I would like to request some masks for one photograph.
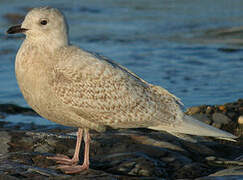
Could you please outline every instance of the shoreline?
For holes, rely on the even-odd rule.
[[[60,171],[55,169],[55,163],[45,158],[56,153],[68,152],[68,156],[72,156],[76,139],[75,134],[76,128],[67,128],[60,126],[54,126],[51,128],[47,126],[16,124],[3,121],[8,115],[21,114],[28,116],[38,116],[32,109],[24,108],[10,104],[0,104],[0,144],[1,148],[0,153],[0,179],[21,179],[25,178],[48,179],[140,179],[178,179],[182,178],[202,180],[208,180],[220,178],[225,179],[228,177],[243,179],[243,141],[240,137],[236,143],[212,138],[183,135],[183,140],[165,132],[161,132],[145,129],[122,129],[114,130],[110,129],[106,132],[101,134],[92,131],[91,154],[91,169],[75,175],[65,175]],[[243,134],[242,125],[238,123],[238,118],[243,115],[243,98],[234,102],[221,105],[205,105],[188,108],[186,113],[206,123],[227,131],[239,136]],[[82,158],[83,147],[80,156]]]

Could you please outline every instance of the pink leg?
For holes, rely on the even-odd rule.
[[[71,159],[67,156],[66,155],[58,154],[56,156],[52,157],[47,157],[47,159],[51,159],[56,161],[56,163],[66,165],[76,165],[79,161],[79,156],[80,148],[82,140],[83,129],[79,128],[77,134],[77,138],[75,152],[73,158]]]
[[[85,129],[84,132],[85,151],[84,152],[84,161],[82,165],[78,165],[74,164],[70,165],[62,165],[57,168],[60,169],[66,173],[68,174],[77,173],[82,172],[80,171],[87,170],[89,167],[89,153],[90,141],[90,137],[89,130],[87,129]]]

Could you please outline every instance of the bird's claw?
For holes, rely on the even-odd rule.
[[[56,168],[59,169],[65,173],[68,174],[72,174],[81,172],[88,169],[89,167],[89,165],[88,164],[85,164],[81,165],[61,165]]]
[[[71,165],[69,166],[76,165],[78,164],[78,160],[74,159],[70,159],[68,156],[60,154],[56,154],[58,155],[51,157],[47,157],[47,159],[50,159],[56,161],[56,163],[66,165]]]

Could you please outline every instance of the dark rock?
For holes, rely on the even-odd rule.
[[[232,120],[225,115],[221,113],[214,113],[212,116],[212,121],[213,119],[214,123],[219,124],[224,124],[222,125],[230,123],[231,121]]]
[[[194,179],[197,180],[243,180],[243,176],[239,175],[240,176],[236,175],[235,176],[233,175],[228,175],[224,176],[208,176],[200,178]]]
[[[243,114],[243,104],[240,108],[239,106],[239,112],[242,116]]]
[[[229,118],[233,120],[234,119],[237,117],[237,113],[235,112],[228,112],[226,113]]]
[[[212,126],[214,126],[216,128],[220,129],[222,127],[222,123],[214,122],[213,121]]]
[[[201,176],[207,175],[212,172],[208,166],[204,164],[200,163],[190,163],[192,164],[187,164],[185,165],[181,168],[176,171],[174,175],[174,178],[178,179],[182,178],[181,179],[186,177],[191,179],[192,178],[194,179]]]
[[[212,107],[210,106],[209,105],[206,109],[205,113],[209,115],[213,113],[214,111]]]
[[[226,157],[230,158],[243,149],[238,147],[236,152],[236,146],[221,147],[221,145],[212,141],[207,141],[195,143],[187,142],[162,132],[150,131],[145,131],[142,129],[111,131],[101,134],[93,132],[91,134],[92,141],[91,144],[91,169],[78,174],[70,175],[66,175],[55,169],[55,163],[45,157],[59,153],[66,154],[72,157],[75,144],[75,138],[70,133],[73,129],[60,130],[60,129],[55,131],[51,130],[44,132],[17,131],[13,130],[8,132],[2,131],[2,135],[8,140],[3,143],[10,146],[5,150],[4,155],[0,155],[0,173],[8,173],[8,175],[18,178],[36,178],[43,179],[47,178],[56,179],[79,179],[77,178],[85,179],[89,178],[102,179],[155,179],[194,178],[205,176],[217,171],[219,168],[214,165],[209,165],[219,162],[225,166],[231,162],[231,166],[239,166],[240,160],[235,159],[227,160]],[[218,152],[223,149],[226,150],[225,155]],[[82,161],[83,148],[80,153],[81,163]],[[213,156],[215,159],[205,159],[209,156]],[[220,158],[221,155],[224,159]]]
[[[210,175],[211,176],[222,176],[237,175],[241,175],[241,178],[243,178],[243,167],[233,167],[235,168],[231,168],[218,171],[217,172]]]
[[[8,133],[9,132],[4,131],[0,131],[0,148],[1,146],[0,150],[0,154],[4,154],[8,152],[9,145],[8,144],[11,140],[11,138]]]
[[[5,174],[0,174],[0,180],[18,180],[19,178]]]
[[[233,143],[225,141],[220,141],[209,138],[185,135],[183,137],[178,135],[174,136],[165,132],[161,132],[144,129],[126,129],[114,130],[110,129],[106,132],[102,134],[91,132],[91,148],[90,154],[91,162],[90,169],[81,173],[72,175],[66,175],[56,169],[56,163],[46,158],[48,156],[52,156],[57,153],[65,154],[72,157],[74,151],[76,139],[73,135],[76,129],[70,128],[61,128],[51,129],[48,127],[32,125],[27,128],[33,131],[17,130],[23,128],[24,124],[13,125],[6,122],[0,122],[0,144],[1,148],[0,153],[0,178],[11,179],[105,179],[168,179],[218,179],[227,179],[224,177],[241,178],[242,155],[243,150],[242,139],[239,138],[237,143]],[[200,106],[190,111],[194,118],[225,128],[231,131],[237,132],[241,135],[243,131],[240,128],[237,121],[240,113],[240,108],[243,104],[239,99],[236,103],[228,103],[222,106]],[[32,114],[32,110],[27,108],[23,108],[10,104],[3,106],[0,105],[0,112],[7,114],[18,114],[16,113]],[[82,163],[83,153],[83,146],[80,153],[80,164]],[[232,116],[227,115],[232,112]]]
[[[203,114],[195,114],[191,116],[194,117],[194,118],[203,122],[207,124],[211,124],[212,121],[209,119],[207,115]]]
[[[188,149],[186,150],[192,153],[197,154],[198,154],[206,156],[213,155],[215,154],[215,151],[205,145],[197,143],[193,143],[185,141],[182,141],[181,143],[185,149]]]
[[[11,114],[15,114],[30,115],[36,115],[34,116],[38,115],[35,111],[30,108],[26,108],[22,107],[12,104],[0,104],[0,112],[2,113]]]

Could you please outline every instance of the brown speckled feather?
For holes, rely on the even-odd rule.
[[[58,63],[54,69],[54,87],[56,94],[62,101],[64,103],[71,107],[75,112],[79,112],[79,114],[88,120],[110,126],[114,128],[141,127],[155,126],[159,124],[167,126],[171,124],[175,121],[179,121],[178,115],[182,115],[176,98],[165,90],[161,88],[164,93],[160,93],[157,86],[153,86],[142,80],[134,74],[128,71],[128,70],[104,57],[84,51],[73,46],[68,48],[64,47],[57,52],[55,57],[58,59]]]

